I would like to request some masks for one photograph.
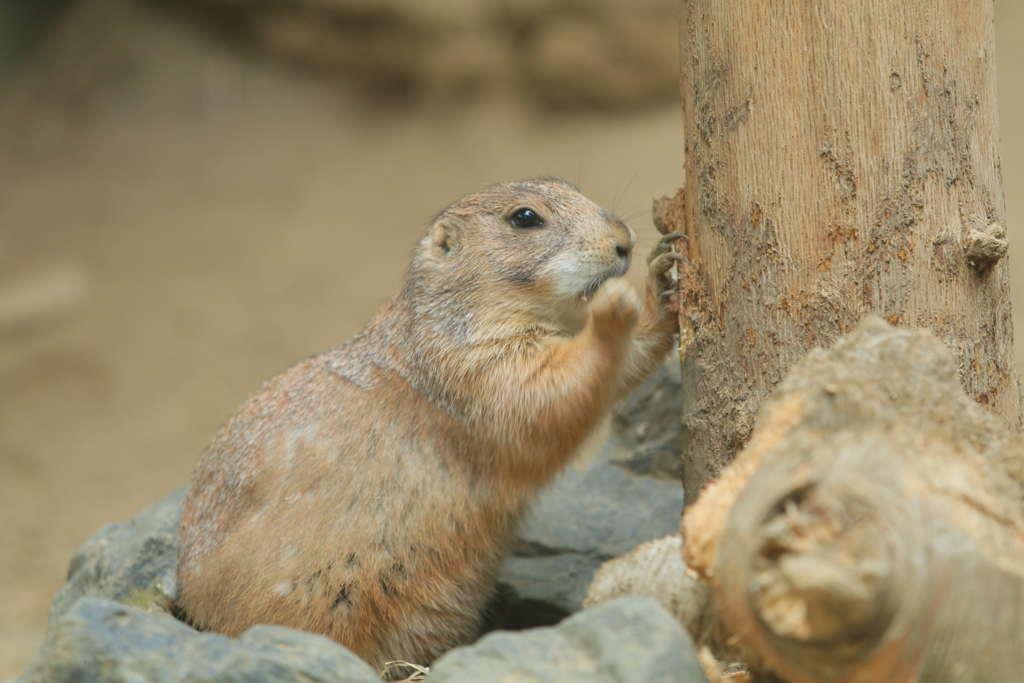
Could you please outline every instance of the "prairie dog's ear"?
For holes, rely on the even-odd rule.
[[[457,253],[461,246],[462,233],[461,228],[456,222],[449,218],[443,218],[436,221],[431,228],[429,232],[430,241],[435,253],[444,258],[450,257]]]

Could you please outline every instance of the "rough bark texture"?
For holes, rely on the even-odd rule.
[[[791,371],[762,409],[750,444],[684,515],[685,561],[712,583],[716,608],[752,658],[792,683],[1000,682],[1020,679],[1024,666],[1024,519],[1021,488],[1024,439],[964,395],[951,353],[928,332],[898,330],[871,316],[828,351],[814,351]]]
[[[659,219],[689,236],[689,255],[698,270],[699,304],[684,322],[696,335],[683,375],[684,481],[688,501],[729,462],[748,437],[757,408],[793,363],[813,348],[827,346],[870,311],[897,325],[930,328],[953,352],[966,394],[1017,428],[1021,426],[1021,402],[1013,361],[1003,202],[997,148],[993,12],[991,0],[867,0],[860,2],[784,0],[683,0],[681,16],[682,96],[687,137],[685,186]]]

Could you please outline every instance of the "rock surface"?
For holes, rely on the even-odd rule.
[[[52,603],[49,618],[50,626],[83,597],[98,597],[155,612],[166,613],[171,600],[176,593],[177,527],[188,487],[181,487],[142,512],[130,522],[108,525],[84,543],[74,555],[69,566],[67,583],[59,590]]]
[[[205,681],[296,682],[376,683],[380,680],[372,669],[354,654],[326,638],[286,628],[271,626],[256,626],[237,639],[206,633],[199,633],[168,615],[153,614],[106,599],[90,597],[77,602],[51,626],[44,649],[19,679],[18,683],[85,683],[115,681],[201,682]]]
[[[611,434],[595,460],[616,465],[636,474],[649,476],[674,483],[681,482],[681,460],[683,432],[680,418],[682,409],[681,368],[677,358],[670,354],[646,381],[613,409]]]
[[[373,670],[348,650],[320,636],[275,626],[256,626],[237,639],[197,632],[169,616],[153,614],[101,598],[88,597],[77,602],[53,624],[44,649],[17,683],[87,683],[113,681],[204,682],[208,681],[376,683],[379,679]],[[706,683],[689,636],[669,614],[648,598],[623,598],[571,617],[557,627],[519,632],[497,632],[468,647],[456,649],[437,662],[428,680],[451,683],[504,680],[507,675],[530,681],[562,681],[586,676],[591,682],[645,682]]]
[[[676,531],[683,506],[683,493],[680,484],[631,475],[614,465],[595,463],[583,471],[570,470],[537,500],[521,531],[512,555],[503,565],[499,581],[512,595],[513,605],[504,607],[512,613],[497,621],[497,626],[512,627],[525,623],[553,623],[542,617],[531,619],[527,614],[539,608],[547,613],[562,616],[580,609],[588,587],[596,571],[604,561],[628,552],[642,542],[656,539]],[[516,599],[527,602],[516,607]]]
[[[572,680],[585,680],[595,683],[654,683],[662,681],[677,683],[707,683],[690,637],[672,616],[650,598],[628,596],[582,612],[567,619],[558,626],[515,633],[499,632],[489,634],[472,646],[454,650],[440,659],[432,669],[429,683],[477,683],[481,681],[529,681],[538,683]]]

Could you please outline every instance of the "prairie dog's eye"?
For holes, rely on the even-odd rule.
[[[509,220],[512,225],[519,228],[536,228],[544,226],[544,220],[531,208],[520,208],[513,213]]]

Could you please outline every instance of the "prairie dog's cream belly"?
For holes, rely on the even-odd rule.
[[[378,667],[391,658],[424,663],[475,636],[503,554],[530,499],[561,468],[606,415],[610,403],[642,379],[671,347],[675,321],[662,276],[678,260],[667,240],[657,246],[642,314],[635,295],[619,277],[628,266],[633,237],[624,224],[560,181],[531,181],[494,186],[461,200],[441,213],[421,242],[399,292],[353,342],[295,365],[252,396],[216,435],[197,466],[181,524],[178,605],[195,626],[236,636],[256,623],[280,624],[327,635]]]

